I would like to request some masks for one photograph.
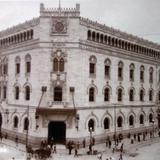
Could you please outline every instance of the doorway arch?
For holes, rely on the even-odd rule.
[[[66,125],[64,121],[50,121],[48,125],[48,143],[53,137],[54,143],[62,144],[65,144],[66,138]]]

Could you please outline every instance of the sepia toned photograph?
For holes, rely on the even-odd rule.
[[[0,0],[0,160],[160,160],[160,0]]]

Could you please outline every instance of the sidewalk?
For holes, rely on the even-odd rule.
[[[80,148],[78,151],[78,157],[74,157],[74,149],[72,150],[72,154],[70,155],[67,153],[69,152],[68,149],[66,149],[64,145],[56,145],[57,149],[57,154],[52,154],[52,158],[49,159],[52,160],[63,160],[61,159],[70,160],[75,158],[78,160],[86,159],[89,160],[96,160],[98,159],[97,155],[88,155],[87,152],[89,149],[88,147],[84,148]],[[125,155],[129,155],[136,152],[137,149],[151,144],[160,142],[160,138],[158,137],[156,137],[151,139],[149,138],[148,137],[146,141],[137,142],[139,141],[134,141],[133,145],[132,143],[131,145],[131,139],[126,139],[122,140],[122,141],[118,147],[123,143],[124,145],[124,149]],[[114,141],[112,141],[112,145],[111,149],[107,148],[105,143],[102,144],[98,144],[93,146],[93,150],[97,150],[98,153],[102,153],[103,155],[103,159],[111,157],[113,157],[116,159],[118,159],[120,152],[111,153],[114,146]],[[24,154],[26,153],[26,149],[24,144],[20,144],[16,145],[16,143],[12,141],[7,139],[3,139],[1,143],[13,148]]]

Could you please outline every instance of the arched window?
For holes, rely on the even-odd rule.
[[[132,89],[130,89],[129,94],[129,101],[134,101],[134,90]]]
[[[92,31],[88,30],[88,37],[87,35],[89,41],[90,39],[91,41],[91,32]]]
[[[89,102],[94,102],[95,100],[95,91],[94,87],[91,87],[89,90]]]
[[[106,59],[104,62],[104,70],[105,72],[104,73],[106,78],[110,79],[110,67],[111,63],[110,59]]]
[[[149,115],[149,123],[153,123],[153,116],[151,112]]]
[[[144,101],[144,90],[142,88],[140,91],[140,101]]]
[[[18,100],[19,98],[19,87],[17,85],[15,88],[15,99]]]
[[[121,116],[120,115],[117,119],[117,125],[118,127],[122,127],[123,120]]]
[[[110,122],[109,118],[106,117],[104,120],[104,129],[109,129],[110,127]]]
[[[96,61],[97,61],[95,56],[91,56],[89,60],[90,61],[89,64],[89,74],[91,75],[95,75],[96,73]]]
[[[120,87],[118,90],[118,96],[117,100],[120,101],[122,101],[122,89]]]
[[[96,41],[99,42],[99,33],[97,33],[96,36]]]
[[[129,126],[133,126],[134,124],[134,119],[133,115],[130,115],[129,118]]]
[[[27,117],[24,119],[24,130],[28,131],[27,130],[29,129],[29,121]]]
[[[25,57],[25,62],[26,60],[25,64],[26,62],[26,72],[28,75],[31,71],[31,57],[28,53]]]
[[[150,67],[149,72],[149,82],[152,83],[153,83],[153,69],[154,68]]]
[[[13,120],[13,126],[14,128],[18,128],[18,117],[16,115]]]
[[[56,72],[58,71],[58,59],[56,58],[54,58],[53,63],[53,71]]]
[[[141,113],[140,117],[139,121],[140,119],[140,124],[144,124],[144,115],[142,114]]]
[[[62,91],[62,87],[58,86],[54,88],[54,101],[62,101],[62,97],[63,93]]]
[[[88,131],[94,131],[95,129],[95,123],[93,119],[90,119],[88,123]]]
[[[123,62],[120,61],[118,64],[118,80],[123,80]]]
[[[64,59],[62,57],[60,60],[59,67],[59,71],[62,72],[64,71]]]
[[[25,98],[26,100],[30,100],[30,88],[31,87],[27,86],[25,88]]]
[[[144,66],[141,66],[140,69],[140,82],[143,83],[144,81]]]
[[[95,41],[95,32],[92,32],[92,40]]]
[[[104,93],[104,101],[109,101],[110,99],[110,89],[109,88],[105,88]]]
[[[153,89],[149,90],[149,101],[153,101],[153,90],[151,90]]]
[[[100,37],[100,43],[103,43],[103,34],[101,34]]]
[[[134,71],[135,67],[134,64],[131,64],[130,67],[130,75],[129,73],[130,77],[130,81],[134,81]]]

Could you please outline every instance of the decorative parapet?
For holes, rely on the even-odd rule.
[[[111,27],[106,26],[105,24],[101,24],[96,21],[93,21],[87,18],[81,17],[80,18],[80,24],[82,25],[86,25],[84,26],[90,27],[97,30],[97,29],[103,31],[101,32],[107,33],[116,37],[126,40],[137,43],[142,45],[146,45],[146,46],[160,50],[160,45],[157,43],[152,42],[148,40],[144,39],[134,35],[130,34],[127,33]]]
[[[0,37],[4,37],[5,35],[5,37],[11,34],[13,34],[17,32],[21,32],[19,31],[24,30],[35,26],[39,24],[40,20],[40,19],[38,16],[37,18],[33,18],[33,19],[17,25],[7,29],[1,31],[0,33]]]
[[[80,5],[78,4],[77,3],[75,8],[60,8],[62,7],[56,8],[45,8],[43,3],[41,3],[40,6],[40,16],[43,17],[57,17],[55,16],[62,17],[79,17],[80,15]]]

